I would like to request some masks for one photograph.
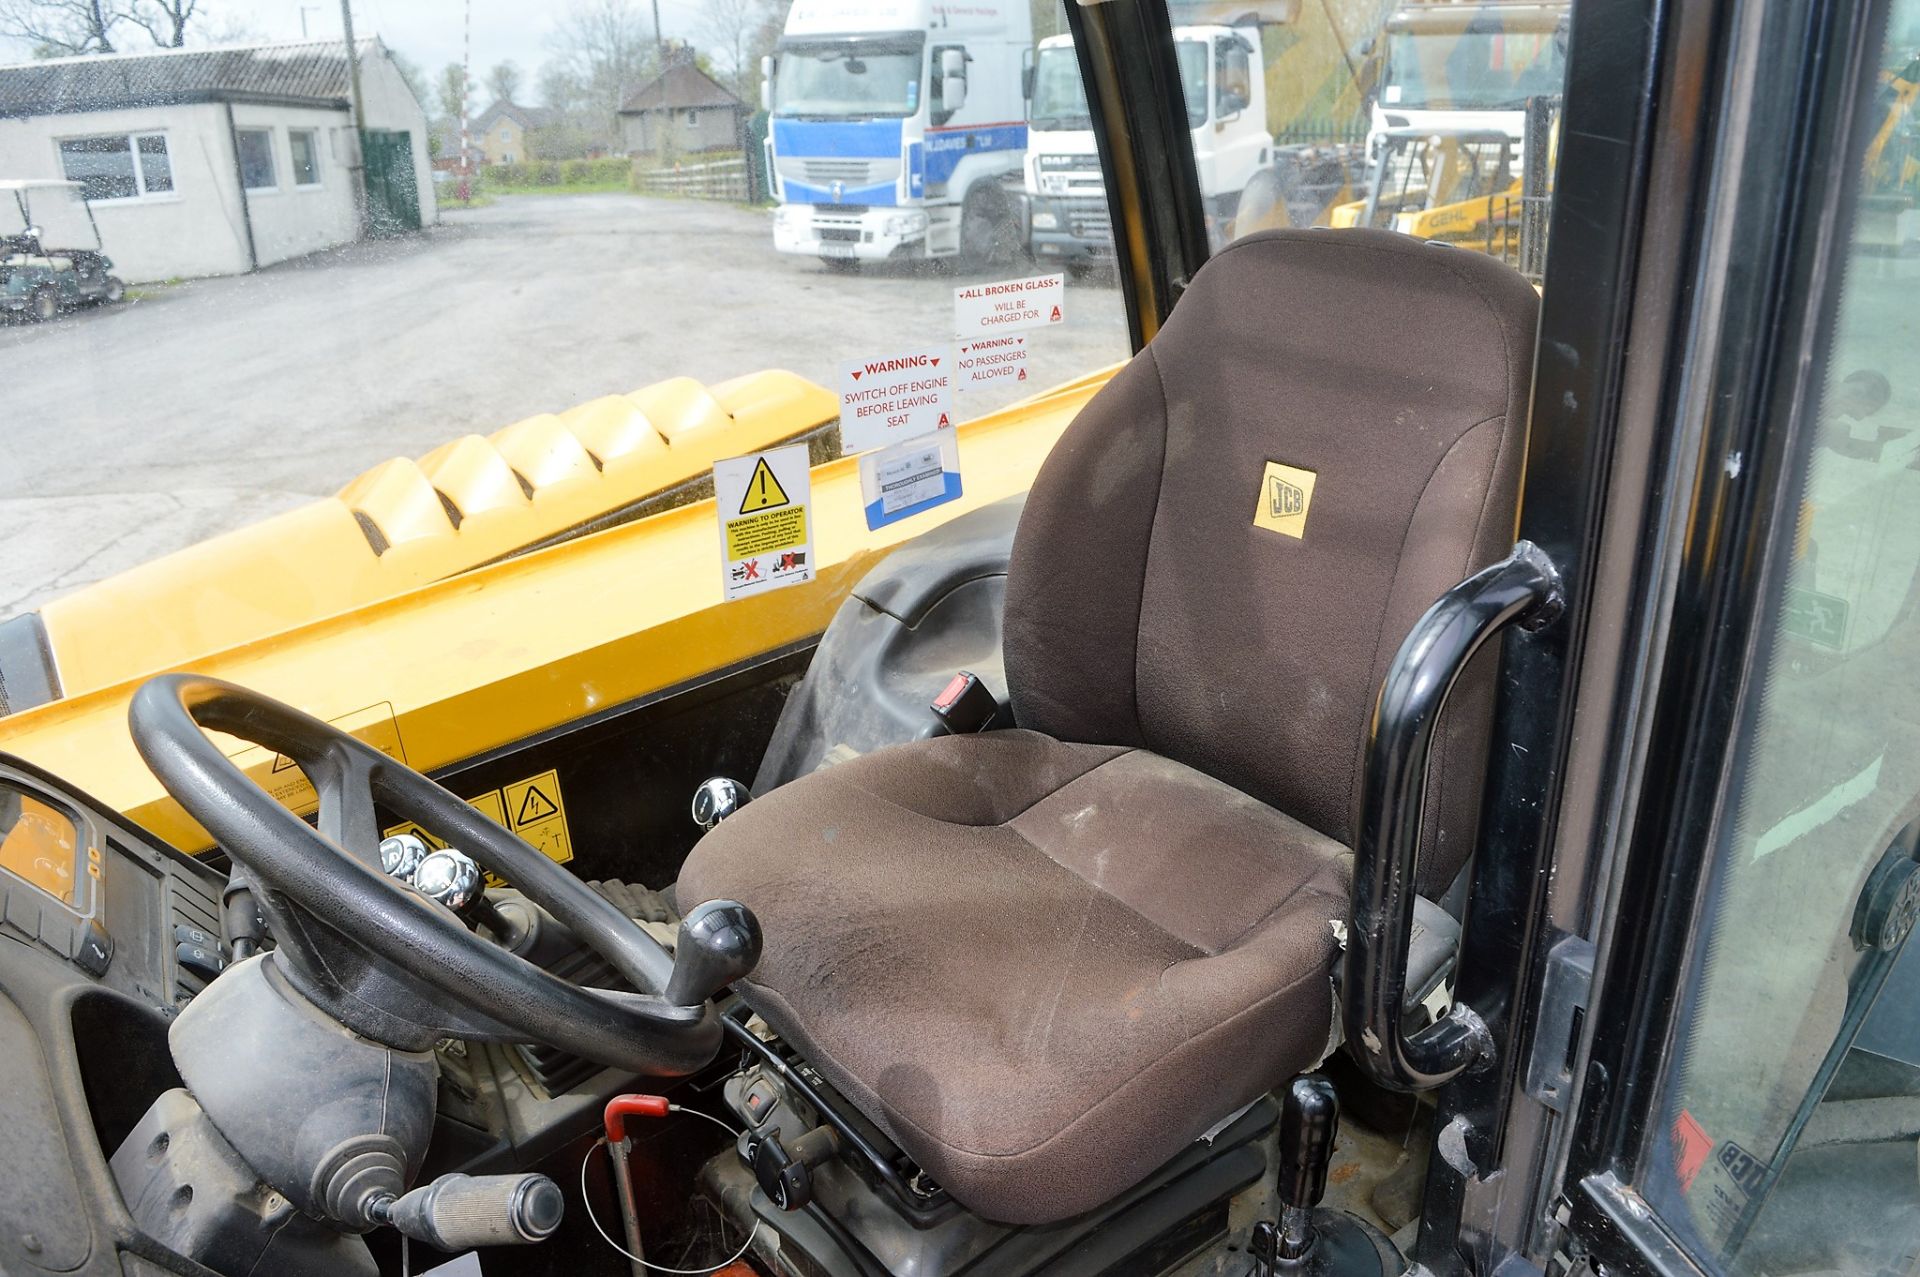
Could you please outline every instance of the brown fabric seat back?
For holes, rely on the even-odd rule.
[[[1381,677],[1409,627],[1442,591],[1511,548],[1537,315],[1536,293],[1516,272],[1484,255],[1373,230],[1266,231],[1229,245],[1199,272],[1160,334],[1090,402],[1060,440],[1035,482],[1015,541],[1006,605],[1005,657],[1019,724],[1069,741],[1142,746],[1212,775],[1350,846],[1364,737]],[[1435,752],[1420,887],[1443,888],[1472,849],[1495,654],[1487,652],[1459,685]]]

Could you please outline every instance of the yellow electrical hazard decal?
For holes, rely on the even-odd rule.
[[[1254,526],[1298,539],[1303,538],[1317,476],[1315,472],[1270,461],[1265,466],[1253,522]]]
[[[748,481],[739,510],[742,515],[788,505],[789,498],[763,455],[758,461]]]
[[[554,861],[565,864],[574,858],[557,771],[550,770],[467,799],[468,804],[497,824],[507,828]],[[412,833],[436,851],[447,846],[446,842],[413,822],[404,822],[383,830],[383,837]],[[489,887],[506,886],[506,881],[490,871],[486,874]]]

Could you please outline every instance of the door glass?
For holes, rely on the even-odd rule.
[[[1920,79],[1906,57],[1920,2],[1900,0],[1890,27],[1904,43],[1889,49],[1815,445],[1804,483],[1788,578],[1759,692],[1761,707],[1738,782],[1736,814],[1715,853],[1705,943],[1700,946],[1682,1022],[1690,1027],[1670,1077],[1643,1191],[1702,1261],[1738,1273],[1910,1273],[1920,1257],[1920,945],[1907,945],[1920,893],[1920,488],[1920,381],[1912,355],[1920,330],[1912,306],[1920,265],[1906,254],[1920,239],[1914,208],[1914,134],[1905,109]]]

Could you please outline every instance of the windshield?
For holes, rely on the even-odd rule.
[[[58,248],[92,249],[95,245],[95,235],[88,217],[87,207],[76,189],[54,186],[29,189],[23,192],[28,224],[38,229],[40,245],[49,249]],[[11,192],[0,196],[0,234],[19,234],[22,230],[20,209]]]
[[[1037,58],[1031,127],[1043,131],[1085,130],[1091,127],[1088,106],[1073,47],[1057,46],[1040,50]],[[1196,40],[1178,40],[1176,48],[1189,127],[1200,127],[1207,119],[1208,43]]]
[[[1387,83],[1381,95],[1381,106],[1415,110],[1520,110],[1529,97],[1559,94],[1564,76],[1564,57],[1558,37],[1553,32],[1481,30],[1462,33],[1398,32],[1389,36]]]
[[[1044,131],[1084,130],[1091,127],[1087,101],[1081,79],[1074,49],[1070,45],[1040,49],[1037,60],[1031,122],[1033,128]]]
[[[787,45],[780,51],[773,86],[773,113],[783,116],[871,118],[912,116],[919,108],[922,50],[897,44],[879,46],[866,42],[839,41],[831,43]]]

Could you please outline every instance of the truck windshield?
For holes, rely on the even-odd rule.
[[[1564,56],[1558,36],[1548,31],[1519,32],[1492,30],[1462,32],[1395,32],[1389,37],[1387,82],[1381,96],[1382,106],[1419,110],[1520,110],[1529,97],[1559,93],[1564,79]]]
[[[1037,59],[1031,127],[1040,131],[1065,131],[1091,128],[1089,110],[1073,47],[1059,46],[1040,49]],[[1207,119],[1208,42],[1182,39],[1175,42],[1189,127],[1200,127]]]
[[[774,115],[845,118],[902,117],[914,115],[919,105],[923,53],[918,47],[899,43],[841,42],[786,45],[779,53],[773,93]]]
[[[1074,50],[1070,45],[1041,48],[1037,55],[1031,126],[1039,131],[1065,131],[1090,129],[1091,125],[1088,106]]]

